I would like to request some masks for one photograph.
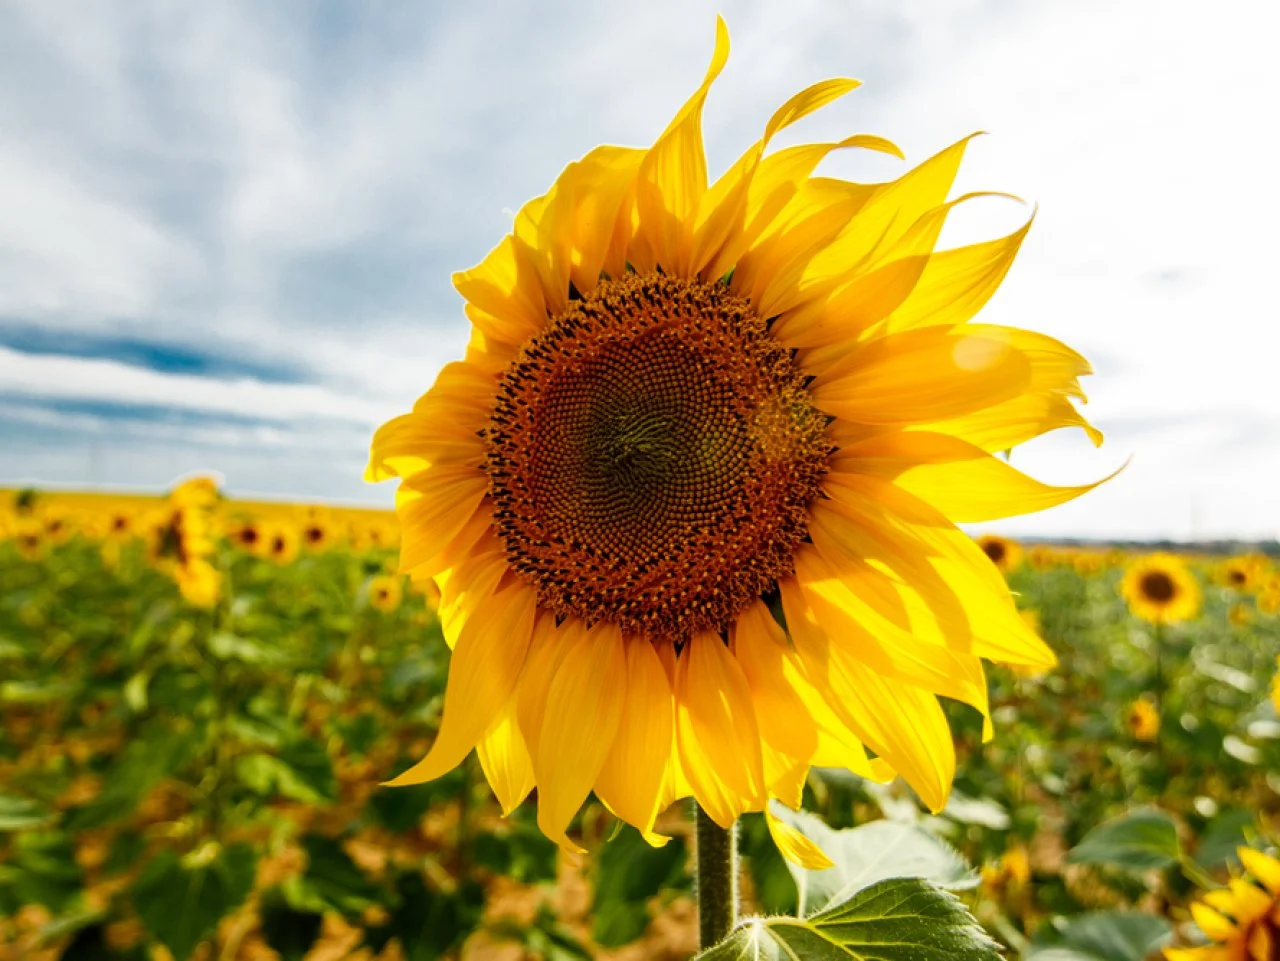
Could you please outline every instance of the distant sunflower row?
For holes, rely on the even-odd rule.
[[[233,549],[284,565],[295,562],[301,552],[318,553],[334,548],[357,552],[394,548],[398,542],[398,528],[391,512],[318,506],[227,501],[211,477],[194,477],[177,484],[164,498],[123,495],[39,492],[32,490],[0,493],[0,542],[12,541],[21,557],[38,562],[48,550],[76,538],[100,545],[105,563],[118,564],[122,547],[131,543],[144,545],[147,562],[173,579],[185,598],[195,606],[211,607],[219,598],[222,575],[212,559],[220,543],[228,543]]]

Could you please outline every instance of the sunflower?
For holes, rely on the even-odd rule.
[[[397,576],[380,575],[371,579],[368,584],[367,593],[369,604],[376,609],[384,613],[393,611],[400,605],[403,595],[403,590],[401,578]]]
[[[283,523],[277,523],[264,527],[262,534],[262,555],[282,566],[290,564],[296,559],[299,551],[299,533],[296,527]]]
[[[333,539],[333,524],[330,512],[326,507],[315,505],[307,505],[300,508],[298,522],[301,544],[309,551],[320,551],[329,546]]]
[[[1280,861],[1251,848],[1239,848],[1237,852],[1245,870],[1254,877],[1254,882],[1241,878],[1231,879],[1228,888],[1205,892],[1202,901],[1191,904],[1192,916],[1203,933],[1212,943],[1203,947],[1163,949],[1167,961],[1270,961],[1280,955]]]
[[[214,551],[212,508],[218,498],[217,489],[208,478],[197,478],[173,488],[164,508],[154,512],[148,520],[148,557],[152,564],[173,578],[184,598],[197,607],[212,607],[217,601],[221,585],[221,574],[207,559]]]
[[[227,535],[230,542],[243,551],[250,554],[262,554],[265,544],[265,538],[261,526],[257,520],[250,518],[245,518],[232,525]]]
[[[103,536],[105,540],[115,543],[123,543],[133,539],[138,535],[138,519],[133,511],[121,508],[117,508],[107,513],[103,527]]]
[[[983,535],[977,539],[977,544],[997,568],[1006,573],[1010,572],[1021,563],[1022,555],[1021,547],[1015,541],[996,535]]]
[[[1254,555],[1246,555],[1226,559],[1217,568],[1217,580],[1223,585],[1238,591],[1245,592],[1255,589],[1264,579],[1266,568],[1265,559]]]
[[[1171,554],[1161,553],[1140,558],[1131,564],[1121,581],[1121,592],[1135,616],[1154,624],[1172,624],[1191,619],[1199,613],[1203,596],[1199,584],[1180,558]]]
[[[1280,714],[1280,656],[1277,656],[1277,669],[1275,674],[1273,675],[1270,687],[1270,698],[1273,706],[1277,713]]]
[[[857,87],[855,80],[822,81],[791,98],[770,118],[761,139],[709,186],[701,133],[702,104],[728,57],[728,33],[720,20],[712,63],[701,85],[650,149],[599,147],[565,169],[548,193],[525,204],[507,235],[477,267],[454,275],[473,329],[464,360],[448,364],[412,411],[383,425],[374,436],[367,480],[400,477],[401,571],[440,587],[440,623],[453,650],[440,731],[426,757],[391,783],[416,784],[446,774],[473,750],[506,812],[537,788],[539,827],[560,845],[576,850],[565,830],[589,792],[656,844],[655,817],[677,798],[693,796],[708,817],[726,828],[744,811],[763,811],[784,853],[801,863],[826,864],[819,852],[770,814],[770,798],[797,807],[809,766],[838,766],[881,781],[900,773],[933,811],[946,804],[956,758],[940,695],[989,711],[981,658],[1047,668],[1055,657],[1017,613],[1003,578],[954,522],[981,522],[1064,503],[1090,487],[1048,488],[992,455],[1058,427],[1079,426],[1101,441],[1073,405],[1087,362],[1054,339],[1021,330],[969,323],[1003,278],[1027,229],[976,246],[934,251],[954,179],[967,138],[887,184],[859,184],[811,174],[834,151],[860,147],[902,156],[895,146],[874,135],[766,152],[774,134]]]
[[[14,525],[12,536],[16,547],[20,555],[26,560],[34,562],[39,560],[43,553],[45,541],[43,525],[33,518],[19,515]]]
[[[1150,696],[1144,695],[1131,703],[1126,712],[1125,719],[1126,727],[1133,738],[1139,741],[1146,742],[1154,741],[1158,737],[1161,721],[1159,711],[1154,701]]]

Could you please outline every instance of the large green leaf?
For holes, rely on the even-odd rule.
[[[684,840],[675,837],[660,849],[651,847],[634,827],[626,826],[600,850],[595,863],[594,899],[592,913],[592,934],[595,941],[604,947],[614,947],[633,941],[643,933],[651,919],[647,901],[664,889],[678,885],[684,879],[686,854]]]
[[[1092,864],[1105,864],[1133,870],[1145,870],[1165,868],[1177,862],[1180,856],[1176,827],[1171,817],[1157,808],[1138,809],[1095,828],[1068,854],[1069,863]]]
[[[1210,821],[1201,834],[1194,858],[1201,866],[1212,869],[1229,862],[1238,863],[1236,848],[1246,845],[1245,830],[1256,824],[1257,816],[1254,811],[1234,809],[1221,812]]]
[[[1158,916],[1139,913],[1115,911],[1080,915],[1062,924],[1054,934],[1033,945],[1024,956],[1024,961],[1142,961],[1170,939],[1172,929],[1168,921]]]
[[[888,878],[922,878],[946,889],[963,889],[976,885],[978,877],[951,847],[915,824],[882,820],[843,830],[833,830],[811,813],[791,811],[780,805],[773,805],[775,813],[813,840],[834,863],[832,868],[815,872],[787,862],[800,893],[799,904],[801,917],[824,909],[829,905],[844,901],[857,891]]]
[[[696,956],[699,961],[798,961],[999,961],[998,947],[953,894],[921,879],[900,878],[882,881],[855,893],[851,899],[805,919],[782,918],[750,919],[739,926],[726,941]]]
[[[177,961],[184,961],[191,956],[197,945],[211,937],[219,921],[243,902],[253,887],[257,855],[246,845],[233,845],[218,850],[214,856],[190,866],[171,851],[163,851],[147,865],[131,889],[132,900],[137,914],[152,937],[167,947]]]

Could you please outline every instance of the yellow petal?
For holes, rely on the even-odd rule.
[[[998,327],[1030,364],[1030,377],[1021,395],[980,411],[916,425],[920,429],[956,436],[989,451],[1007,450],[1048,431],[1067,426],[1080,426],[1096,445],[1101,445],[1102,436],[1073,406],[1071,398],[1084,399],[1077,378],[1090,372],[1089,364],[1076,353],[1052,338],[1029,331]]]
[[[1242,926],[1246,925],[1265,914],[1271,906],[1273,900],[1258,887],[1244,879],[1236,878],[1229,882],[1228,887],[1236,902],[1235,919]]]
[[[815,843],[792,826],[781,820],[773,813],[767,804],[763,812],[771,835],[781,854],[790,861],[809,870],[823,870],[836,866]]]
[[[787,582],[798,586],[800,596],[792,599],[794,608],[807,610],[810,615],[791,627],[798,648],[812,655],[821,650],[824,657],[853,657],[885,676],[972,705],[988,718],[987,684],[978,657],[946,647],[939,633],[920,638],[916,633],[927,626],[910,618],[910,611],[900,606],[900,596],[886,577],[867,566],[838,558],[834,567],[824,552],[827,532],[816,516],[811,531],[815,544],[802,546],[795,557],[796,577]]]
[[[985,305],[1004,279],[1034,219],[1034,215],[1024,226],[1005,237],[992,241],[934,253],[930,256],[909,296],[890,315],[887,322],[889,330],[902,330],[933,324],[952,325],[967,322]]]
[[[626,655],[620,630],[612,624],[598,624],[581,632],[575,644],[565,653],[551,683],[539,736],[539,748],[534,760],[538,789],[538,826],[553,841],[574,851],[583,850],[566,836],[566,828],[592,788],[613,745],[622,715],[622,702],[627,683]]]
[[[595,289],[614,237],[614,226],[623,202],[632,190],[645,150],[601,145],[580,160],[568,165],[547,194],[525,205],[515,219],[514,233],[526,246],[539,275],[548,312],[555,316],[567,307],[570,281],[582,295]]]
[[[740,666],[717,635],[705,633],[693,636],[682,651],[676,666],[675,693],[677,708],[677,746],[683,771],[702,809],[719,825],[727,829],[742,811],[760,809],[766,801],[760,740],[749,688]]]
[[[761,309],[768,315],[782,313],[770,332],[789,346],[802,347],[840,346],[856,340],[877,324],[888,319],[912,296],[933,258],[943,255],[932,252],[949,212],[962,203],[986,197],[1010,198],[1007,194],[970,193],[926,211],[894,244],[874,251],[855,264],[845,252],[846,239],[837,240],[804,268],[804,274],[779,290],[772,301]],[[900,329],[889,324],[881,333]]]
[[[699,203],[707,188],[707,170],[701,128],[702,110],[711,86],[722,70],[729,56],[729,36],[723,18],[717,17],[715,50],[702,84],[682,108],[642,161],[636,185],[636,207],[638,215],[638,233],[646,239],[657,265],[678,276],[690,276],[692,261],[692,227]]]
[[[658,814],[662,780],[674,747],[674,704],[670,682],[653,645],[644,638],[627,638],[626,643],[626,677],[622,716],[614,743],[596,780],[596,793],[604,804],[618,817],[637,827],[648,842],[656,847],[665,844],[669,838],[653,833],[653,824]]]
[[[1236,933],[1236,926],[1224,916],[1205,904],[1198,902],[1193,902],[1191,906],[1191,913],[1197,924],[1206,936],[1212,940],[1219,941],[1224,941]]]
[[[1239,847],[1237,852],[1245,869],[1274,895],[1280,896],[1280,862],[1264,853],[1248,847]]]
[[[401,527],[401,569],[407,572],[437,557],[474,517],[488,491],[488,477],[476,466],[464,465],[424,470],[402,481],[397,494],[397,511]]]
[[[1091,490],[1109,478],[1088,485],[1055,487],[1039,482],[973,444],[945,435],[921,431],[879,433],[850,448],[841,451],[832,458],[832,470],[881,478],[926,501],[957,523],[984,521],[1038,511],[1064,503]]]
[[[547,306],[536,264],[527,245],[509,234],[474,268],[453,274],[453,283],[459,294],[480,310],[472,318],[487,338],[510,344],[521,344],[544,326],[547,318]]]
[[[517,718],[524,741],[534,759],[535,773],[538,769],[537,756],[542,742],[541,733],[544,718],[548,709],[548,699],[551,685],[565,656],[574,648],[586,630],[580,619],[572,617],[559,626],[550,612],[540,612],[533,634],[529,654],[520,682],[517,700]]]
[[[535,785],[532,763],[515,719],[515,701],[511,698],[496,726],[477,743],[477,754],[484,774],[499,801],[503,816],[509,815],[525,798]]]
[[[817,733],[800,690],[808,684],[803,679],[798,656],[790,649],[784,632],[774,619],[764,601],[755,600],[741,613],[733,628],[732,647],[752,695],[753,706],[762,739],[780,752],[807,761],[817,748]]]
[[[902,157],[901,151],[888,140],[871,135],[856,135],[834,143],[806,144],[780,150],[761,159],[749,184],[743,225],[732,230],[710,265],[702,271],[703,278],[716,279],[734,269],[732,289],[741,296],[750,297],[757,283],[766,283],[785,265],[795,266],[834,239],[877,189],[876,185],[853,184],[844,181],[807,179],[823,158],[839,149],[862,148]]]
[[[906,425],[966,415],[1016,397],[1030,382],[1030,366],[1027,358],[1004,337],[993,334],[973,335],[964,328],[925,328],[875,339],[852,351],[844,361],[815,380],[810,393],[816,405],[831,414],[863,424]]]
[[[938,812],[945,805],[955,770],[954,747],[946,720],[935,696],[928,692],[886,678],[858,660],[848,656],[836,646],[809,643],[821,634],[806,629],[806,623],[812,623],[813,615],[807,610],[792,578],[781,585],[789,630],[796,639],[809,676],[821,690],[830,690],[829,704],[862,742],[876,752],[912,786],[931,810]]]
[[[1247,945],[1252,961],[1272,961],[1278,955],[1272,950],[1275,943],[1274,936],[1265,924],[1255,925],[1249,936]]]
[[[411,768],[388,783],[394,786],[422,783],[439,777],[459,764],[481,738],[499,722],[515,690],[530,642],[537,599],[531,590],[517,586],[498,591],[488,600],[483,616],[470,617],[462,628],[450,663],[440,730],[427,756]]]
[[[832,541],[853,556],[868,559],[883,567],[905,586],[898,592],[902,604],[918,613],[922,623],[934,622],[947,646],[1004,663],[1047,669],[1057,663],[1054,654],[1018,614],[1006,583],[973,540],[933,507],[888,483],[874,478],[832,473],[825,483],[830,500],[814,507],[815,514],[823,514],[823,524],[832,527]]]
[[[856,88],[859,81],[839,78],[815,84],[792,97],[774,113],[766,127],[764,136],[747,150],[732,167],[716,181],[701,199],[694,229],[694,251],[690,269],[692,274],[701,274],[712,259],[722,251],[732,231],[741,231],[746,225],[748,214],[748,197],[759,162],[769,142],[777,132]]]

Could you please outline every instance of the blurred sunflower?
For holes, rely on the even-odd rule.
[[[294,525],[278,522],[264,527],[262,534],[262,555],[282,566],[290,564],[296,559],[299,551],[299,532]]]
[[[127,542],[137,536],[137,518],[133,511],[117,508],[107,513],[104,531],[104,538],[110,542],[119,543]]]
[[[208,478],[197,478],[183,483],[171,491],[166,506],[152,514],[148,524],[148,557],[152,564],[173,578],[184,598],[197,607],[212,607],[218,599],[221,586],[221,574],[207,559],[215,550],[212,523],[212,508],[217,500],[217,489]]]
[[[880,780],[899,772],[934,811],[944,806],[955,769],[955,752],[939,695],[989,710],[981,657],[1034,667],[1054,664],[1053,654],[1018,615],[1002,577],[954,522],[981,522],[1064,503],[1090,487],[1048,488],[992,455],[1056,428],[1075,425],[1101,440],[1073,406],[1087,362],[1056,340],[1024,330],[968,323],[1001,282],[1029,225],[990,243],[936,252],[938,234],[955,201],[946,200],[968,138],[887,184],[861,184],[810,175],[827,154],[855,146],[902,156],[894,145],[873,135],[765,152],[774,134],[858,86],[847,79],[818,82],[783,104],[745,155],[709,186],[701,133],[702,106],[729,53],[723,20],[705,80],[650,149],[599,147],[565,169],[549,192],[522,207],[512,230],[477,267],[454,276],[473,330],[464,361],[448,364],[411,412],[386,423],[374,436],[367,480],[400,477],[401,571],[439,585],[441,625],[453,650],[440,732],[426,757],[392,783],[426,782],[456,767],[473,748],[506,812],[537,787],[539,826],[568,848],[567,825],[589,792],[656,844],[655,817],[675,799],[692,795],[709,817],[726,827],[743,811],[763,811],[787,857],[817,866],[822,854],[768,812],[771,797],[797,807],[810,765],[837,766]]]
[[[42,555],[45,541],[43,525],[33,518],[19,516],[14,524],[12,536],[16,547],[20,555],[28,561],[38,561]]]
[[[403,588],[401,578],[397,576],[378,575],[370,580],[368,586],[368,596],[369,604],[376,609],[385,613],[393,611],[400,606],[403,595]]]
[[[1122,578],[1120,588],[1133,614],[1143,620],[1157,624],[1173,624],[1193,618],[1200,612],[1202,593],[1198,582],[1180,558],[1173,554],[1160,553],[1139,558],[1132,563]]]
[[[54,545],[66,542],[74,533],[75,529],[68,514],[60,508],[51,507],[39,512],[45,542]]]
[[[1280,575],[1272,575],[1259,591],[1256,602],[1259,611],[1266,614],[1273,614],[1280,613]]]
[[[997,568],[1006,573],[1010,572],[1021,563],[1022,555],[1021,547],[1015,541],[996,535],[985,535],[977,538],[977,544]]]
[[[1259,585],[1265,572],[1265,562],[1262,558],[1251,555],[1228,558],[1219,565],[1216,580],[1225,586],[1242,592],[1251,590]]]
[[[1147,742],[1153,741],[1158,737],[1161,723],[1159,711],[1154,701],[1150,696],[1144,695],[1131,703],[1126,711],[1125,720],[1126,726],[1131,736],[1138,741]]]
[[[333,525],[331,515],[327,508],[314,505],[307,505],[301,509],[299,523],[300,540],[304,548],[310,551],[320,551],[329,546],[333,538]]]
[[[1205,892],[1201,901],[1191,904],[1192,917],[1211,944],[1192,948],[1164,948],[1167,961],[1272,961],[1280,956],[1280,861],[1253,849],[1240,847],[1237,852],[1243,865],[1256,882],[1240,878],[1232,879],[1227,888]]]
[[[255,519],[249,518],[240,520],[233,524],[228,532],[228,540],[240,550],[253,554],[261,554],[265,545],[265,541],[260,523]]]
[[[1272,678],[1270,689],[1270,695],[1272,704],[1278,714],[1280,714],[1280,656],[1277,656],[1277,669]]]

